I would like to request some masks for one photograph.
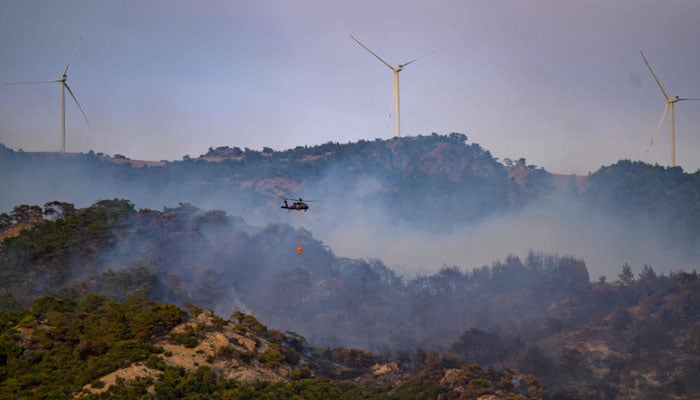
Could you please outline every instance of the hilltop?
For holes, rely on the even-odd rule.
[[[1,177],[3,186],[21,189],[2,201],[5,208],[28,202],[39,203],[48,200],[36,198],[48,189],[52,198],[84,205],[85,200],[94,201],[105,198],[127,198],[147,206],[163,202],[165,197],[170,199],[169,205],[184,203],[229,209],[223,200],[235,201],[235,207],[246,214],[257,213],[282,197],[298,197],[303,193],[318,193],[326,200],[344,199],[375,204],[391,213],[396,220],[422,224],[437,217],[437,222],[449,226],[454,218],[446,219],[435,212],[435,199],[430,195],[437,191],[447,194],[436,206],[452,208],[460,214],[456,222],[468,223],[492,213],[525,203],[530,197],[548,189],[546,182],[548,176],[543,170],[528,166],[525,173],[518,173],[518,178],[509,177],[508,169],[477,144],[468,144],[466,135],[454,133],[446,136],[435,135],[341,144],[335,143],[277,151],[267,148],[260,151],[226,147],[213,148],[197,158],[186,156],[182,161],[166,162],[147,162],[131,160],[121,155],[109,157],[101,153],[73,154],[15,152],[6,148],[0,150],[0,164],[11,173]],[[404,207],[423,208],[428,214],[407,213]],[[36,182],[35,189],[21,187],[21,182]],[[524,168],[524,159],[514,165]]]
[[[462,134],[456,133],[305,146],[279,151],[267,147],[260,151],[223,146],[196,157],[185,156],[179,161],[141,162],[122,155],[108,156],[102,153],[70,154],[17,152],[0,146],[0,187],[7,188],[0,199],[0,209],[9,214],[18,205],[42,204],[55,200],[85,207],[104,199],[128,199],[141,208],[161,209],[187,203],[203,209],[221,210],[259,225],[291,222],[289,217],[275,212],[284,197],[323,200],[304,216],[307,226],[345,256],[380,258],[392,265],[408,265],[412,271],[433,270],[444,264],[483,264],[509,253],[522,256],[530,249],[569,254],[586,259],[594,276],[606,275],[624,263],[650,264],[666,272],[696,266],[700,258],[700,171],[689,175],[679,168],[670,168],[623,160],[585,176],[561,176],[529,164],[524,158],[499,160]]]

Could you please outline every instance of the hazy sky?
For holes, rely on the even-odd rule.
[[[665,124],[649,153],[645,151],[664,108],[664,100],[638,53],[642,48],[670,96],[700,97],[700,0],[470,1],[290,1],[75,1],[4,0],[0,5],[0,72],[3,82],[59,79],[75,44],[85,36],[70,66],[68,82],[91,121],[91,131],[71,99],[67,99],[67,151],[118,153],[136,159],[173,160],[205,153],[210,146],[286,149],[298,146],[394,136],[391,71],[350,39],[351,33],[392,64],[399,64],[437,49],[445,50],[408,66],[401,73],[402,130],[405,135],[462,132],[498,157],[521,158],[555,173],[588,173],[623,158],[669,165],[669,124]],[[30,151],[57,150],[60,146],[60,84],[0,86],[0,142],[12,148]],[[676,104],[677,163],[690,173],[700,169],[700,101]]]

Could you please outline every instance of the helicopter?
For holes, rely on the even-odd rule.
[[[314,200],[309,200],[308,199],[306,203],[302,198],[297,199],[299,200],[285,198],[284,203],[281,207],[282,209],[302,211],[308,211],[309,207],[307,203],[312,201]],[[291,201],[294,202],[290,205],[287,201]]]
[[[282,209],[286,209],[289,211],[295,210],[296,211],[308,211],[309,206],[306,202],[311,202],[316,200],[309,200],[305,201],[301,198],[297,199],[284,198],[283,201]],[[297,239],[297,247],[296,251],[298,255],[301,255],[303,250],[301,244],[301,214],[297,214],[297,232],[298,230]],[[293,204],[288,204],[290,200]]]

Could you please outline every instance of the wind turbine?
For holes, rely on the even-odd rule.
[[[666,101],[665,107],[658,125],[653,137],[652,138],[647,149],[647,153],[653,143],[655,138],[658,134],[667,114],[670,108],[670,129],[671,151],[671,166],[676,167],[675,156],[675,127],[674,104],[680,101],[690,100],[695,101],[700,100],[700,98],[680,98],[679,96],[669,97],[650,65],[642,51],[640,51],[641,55],[651,74],[656,82]]]
[[[399,84],[399,72],[401,72],[403,68],[412,63],[442,50],[434,51],[409,61],[403,64],[398,64],[397,66],[393,66],[384,60],[354,37],[351,34],[350,37],[362,47],[393,71],[394,76],[393,85],[393,94],[396,111],[396,136],[400,138],[400,107]]]
[[[66,82],[68,78],[67,73],[73,58],[82,40],[82,37],[75,46],[69,58],[66,66],[61,77],[55,80],[35,81],[21,82],[7,83],[10,85],[32,84],[49,83],[61,83],[61,147],[60,151],[64,153],[66,148],[65,143],[65,92],[67,90],[75,102],[85,119],[91,130],[91,127],[86,115],[73,92]]]

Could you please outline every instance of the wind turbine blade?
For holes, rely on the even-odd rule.
[[[61,80],[59,79],[58,80],[54,80],[34,81],[30,81],[16,82],[4,83],[7,85],[16,85],[31,84],[50,83],[54,83],[61,82]]]
[[[371,54],[373,55],[389,68],[393,70],[394,70],[394,67],[388,63],[375,53],[363,44],[357,39],[351,35],[349,35],[352,39]]]
[[[64,70],[63,75],[66,75],[73,58],[75,54],[83,39],[82,35],[81,37],[76,45],[75,45],[73,50],[69,58],[66,66]]]
[[[662,93],[667,100],[669,99],[669,96],[668,96],[659,80],[653,71],[643,52],[641,50],[640,52],[644,61],[652,75],[660,89]]]
[[[77,99],[74,94],[70,88],[67,84],[65,84],[65,88],[66,88],[78,107],[85,119],[90,129],[92,129],[88,119],[82,108],[77,100]]]
[[[668,111],[670,107],[669,103],[666,103],[664,109],[664,110],[658,124],[655,132],[649,144],[645,153],[648,153],[650,149],[653,144],[655,139],[658,135],[660,131],[660,129],[664,121]]]
[[[407,62],[403,64],[401,64],[401,67],[404,67],[414,62],[439,52],[443,50],[441,49],[439,50],[433,51],[424,55]]]
[[[680,98],[677,100],[682,101],[687,101],[685,100],[694,101],[700,101],[700,98]]]

